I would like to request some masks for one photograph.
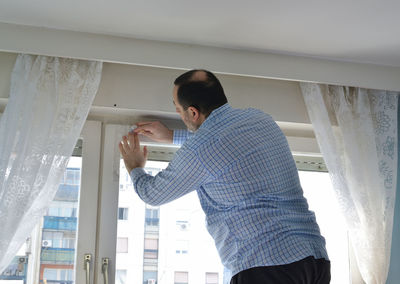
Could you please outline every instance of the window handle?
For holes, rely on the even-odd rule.
[[[108,284],[108,272],[109,258],[103,258],[102,261],[102,271],[104,279],[104,284]]]
[[[91,254],[85,254],[84,257],[84,268],[86,271],[86,284],[90,284],[90,270],[91,258]]]

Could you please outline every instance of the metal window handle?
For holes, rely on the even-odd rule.
[[[86,284],[90,284],[90,268],[91,258],[91,254],[85,254],[84,257],[84,268],[86,271]]]
[[[102,258],[102,271],[104,279],[104,284],[108,284],[108,272],[109,258]]]

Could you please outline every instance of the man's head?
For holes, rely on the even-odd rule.
[[[193,131],[197,130],[205,119],[209,116],[212,111],[228,102],[221,84],[214,74],[205,70],[191,70],[179,76],[174,82],[175,85],[173,94],[174,98],[174,102],[177,112],[180,113],[182,119],[188,128]]]

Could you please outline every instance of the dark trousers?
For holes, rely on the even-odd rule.
[[[331,276],[330,273],[330,262],[324,259],[316,259],[311,256],[299,261],[285,265],[256,267],[242,271],[232,277],[230,284],[326,284],[330,283]]]

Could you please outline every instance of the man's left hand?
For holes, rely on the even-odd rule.
[[[125,166],[129,173],[135,168],[139,167],[143,168],[147,160],[148,153],[145,145],[141,151],[140,147],[139,137],[137,133],[130,132],[127,136],[123,136],[122,140],[119,144],[119,149],[122,156],[124,160]]]

